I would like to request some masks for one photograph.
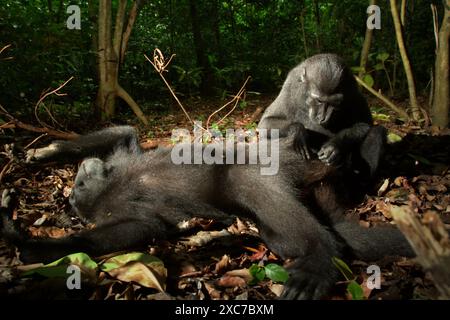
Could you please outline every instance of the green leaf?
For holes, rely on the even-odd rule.
[[[374,83],[374,79],[373,78],[370,74],[366,74],[366,76],[365,74],[362,80],[370,87],[373,87]]]
[[[384,70],[385,67],[384,66],[382,63],[379,63],[375,65],[374,68],[376,71]]]
[[[248,105],[247,101],[241,101],[239,104],[240,109],[242,109],[242,110],[246,108]]]
[[[391,117],[388,115],[382,113],[372,112],[372,116],[374,120],[385,121],[389,121]]]
[[[154,256],[139,252],[133,252],[125,254],[116,256],[108,259],[103,263],[101,264],[100,269],[103,271],[108,272],[112,270],[123,266],[129,262],[141,262],[146,265],[157,263],[162,263],[162,261]]]
[[[69,255],[62,258],[49,264],[33,269],[27,271],[22,274],[23,277],[28,277],[34,275],[40,275],[49,278],[54,278],[67,277],[67,267],[70,265],[78,265],[83,273],[92,275],[96,273],[98,267],[97,263],[90,258],[87,254],[83,253],[75,253],[70,255]]]
[[[390,54],[389,56],[389,53],[383,52],[385,53],[381,53],[377,55],[376,59],[384,62],[385,61],[389,58]]]
[[[249,273],[251,274],[253,278],[250,284],[255,284],[261,281],[266,277],[266,273],[264,267],[258,266],[257,264],[253,264],[249,269]]]
[[[286,269],[279,265],[275,264],[272,263],[265,266],[265,270],[267,278],[268,278],[275,282],[279,282],[284,283],[288,280],[289,276],[289,274],[286,270]]]
[[[346,279],[347,280],[352,280],[355,278],[352,271],[344,261],[336,257],[333,257],[332,260],[333,263],[336,267],[343,275]]]
[[[364,293],[362,288],[356,281],[352,280],[348,285],[347,287],[347,291],[351,294],[352,298],[352,300],[363,300],[364,298]]]
[[[363,72],[365,73],[366,71],[364,67],[356,66],[352,67],[351,68],[351,69],[354,74],[358,74],[359,72]]]
[[[387,137],[387,141],[389,144],[396,143],[402,141],[402,137],[394,133],[388,133]]]

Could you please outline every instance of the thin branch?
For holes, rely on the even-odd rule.
[[[243,85],[236,95],[234,96],[232,100],[227,103],[217,110],[212,113],[208,118],[206,124],[206,128],[209,132],[209,124],[212,117],[224,109],[229,105],[234,102],[234,106],[232,108],[224,117],[220,119],[217,123],[218,124],[220,123],[234,111],[241,97],[245,90],[245,88],[247,84],[251,77],[247,77],[247,78]]]
[[[72,132],[70,133],[59,131],[51,128],[45,127],[41,128],[37,127],[24,123],[17,119],[13,116],[0,104],[0,110],[10,121],[0,126],[0,129],[5,129],[20,128],[28,131],[35,132],[52,136],[60,139],[71,140],[77,138],[78,134]]]
[[[11,44],[9,44],[0,49],[0,55],[6,50],[10,48],[11,46]],[[12,57],[8,57],[0,59],[4,61],[7,60],[11,60],[14,58]]]
[[[433,17],[433,26],[435,39],[436,49],[435,53],[437,54],[437,52],[439,48],[439,29],[438,14],[437,9],[435,4],[431,4],[431,9]]]
[[[170,63],[175,55],[173,54],[167,62],[166,62],[164,57],[162,53],[159,49],[154,49],[153,61],[150,60],[147,55],[144,54],[145,58],[149,61],[158,73],[176,101],[188,119],[192,124],[195,124],[182,104],[163,75],[163,72],[167,71],[166,69],[167,67]]]
[[[41,126],[43,127],[47,127],[49,125],[47,125],[42,121],[40,119],[38,115],[38,109],[41,103],[49,96],[53,94],[57,95],[58,96],[64,96],[68,94],[64,93],[59,93],[58,91],[62,89],[67,83],[71,81],[74,77],[72,76],[66,81],[57,88],[51,91],[48,91],[51,89],[47,89],[47,92],[42,94],[35,106],[34,111],[36,119]],[[47,108],[44,105],[44,107],[51,118],[54,122],[61,126],[56,120]]]
[[[407,120],[409,120],[409,117],[407,113],[403,110],[398,107],[386,97],[382,94],[376,91],[365,83],[363,80],[356,76],[355,77],[356,81],[367,90],[383,102],[390,108],[397,113],[402,117]]]

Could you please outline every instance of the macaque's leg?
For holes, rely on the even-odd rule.
[[[125,149],[131,153],[140,153],[142,151],[139,145],[138,137],[135,128],[128,126],[117,126],[108,128],[85,135],[83,135],[71,141],[63,141],[59,140],[55,141],[45,148],[27,150],[26,161],[30,163],[37,162],[50,162],[54,161],[63,162],[76,162],[84,158],[93,156],[103,158],[109,155],[116,149],[120,147]]]

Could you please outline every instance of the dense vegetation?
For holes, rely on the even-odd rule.
[[[319,52],[337,52],[352,66],[358,66],[366,29],[368,0],[345,1],[329,0],[279,0],[173,1],[164,1],[144,1],[130,38],[124,63],[120,68],[120,83],[146,112],[153,109],[165,110],[170,100],[167,90],[150,65],[143,57],[144,53],[151,54],[154,48],[160,48],[166,56],[177,54],[167,75],[179,94],[187,96],[208,95],[223,97],[230,92],[236,92],[247,76],[253,77],[248,90],[265,93],[277,93],[288,70],[306,57]],[[14,59],[1,61],[0,86],[2,93],[2,104],[12,111],[30,113],[44,88],[57,86],[72,76],[76,77],[66,89],[68,96],[54,100],[54,110],[62,109],[67,114],[90,111],[97,92],[96,51],[98,2],[83,0],[77,2],[81,9],[81,30],[68,30],[66,26],[68,1],[58,0],[5,0],[0,8],[0,45],[13,44],[7,54]],[[408,91],[397,45],[388,1],[377,4],[381,7],[382,30],[375,30],[367,70],[375,80],[374,87],[398,98],[406,98]],[[405,25],[405,39],[416,79],[419,95],[429,95],[430,81],[435,59],[433,24],[429,0],[408,1]],[[441,18],[443,9],[440,1],[435,1]],[[113,21],[118,2],[113,0]]]

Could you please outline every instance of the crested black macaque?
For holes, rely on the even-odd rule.
[[[96,156],[83,161],[76,178],[70,201],[79,216],[95,224],[96,228],[58,239],[31,239],[24,236],[6,221],[3,228],[3,236],[18,246],[23,261],[30,262],[48,262],[68,254],[81,251],[95,256],[147,244],[153,239],[164,239],[179,234],[178,223],[192,217],[205,217],[227,222],[235,215],[253,219],[259,228],[261,237],[268,247],[284,259],[291,258],[290,275],[283,294],[283,299],[318,299],[324,297],[339,278],[338,270],[332,264],[332,257],[342,257],[347,254],[362,259],[375,260],[387,255],[413,256],[413,252],[402,234],[396,228],[362,228],[356,223],[345,220],[334,196],[334,187],[340,179],[340,171],[318,160],[304,161],[294,150],[292,138],[280,139],[280,159],[278,175],[260,175],[260,165],[175,165],[171,160],[171,148],[163,148],[145,153],[139,148],[137,136],[133,128],[124,126],[110,128],[79,137],[73,141],[54,142],[50,146],[29,152],[29,161],[77,160],[85,157]]]
[[[349,155],[353,156],[350,161],[353,168],[364,171],[368,177],[373,176],[379,164],[385,143],[386,133],[383,127],[372,126],[372,117],[367,102],[359,91],[355,80],[350,69],[346,66],[341,58],[334,54],[318,54],[307,59],[290,71],[277,98],[265,111],[258,125],[258,129],[280,129],[280,137],[285,137],[292,131],[297,132],[295,141],[296,149],[304,159],[310,159],[316,156],[322,161],[328,164],[341,164]]]

